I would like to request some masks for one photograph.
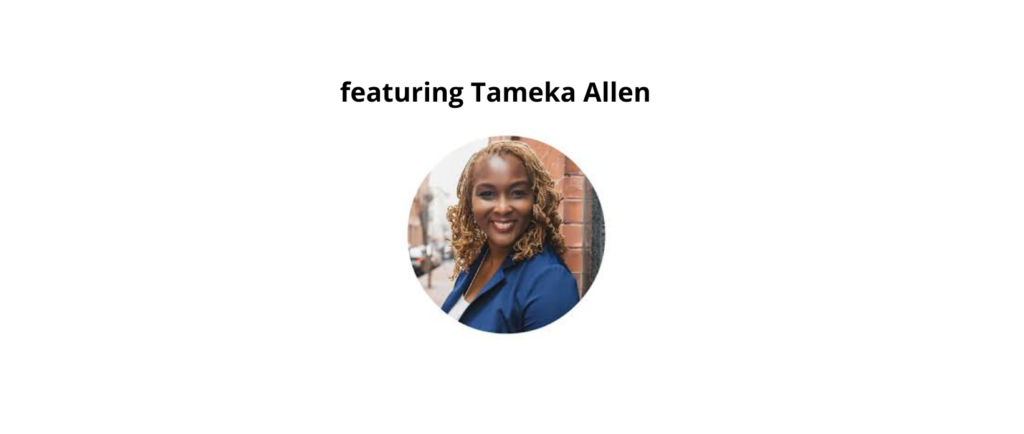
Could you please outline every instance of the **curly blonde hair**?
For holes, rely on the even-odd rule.
[[[519,141],[503,140],[494,142],[474,154],[467,163],[459,179],[457,189],[458,204],[447,208],[447,219],[451,225],[455,261],[452,279],[458,276],[463,270],[467,270],[482,250],[486,240],[486,236],[476,223],[472,210],[472,192],[474,181],[474,171],[476,164],[484,158],[493,155],[505,156],[510,155],[517,157],[525,166],[534,200],[531,219],[525,231],[513,246],[513,260],[517,262],[528,259],[541,252],[546,241],[550,247],[560,258],[564,256],[566,249],[564,237],[561,232],[562,218],[558,215],[557,208],[564,197],[555,189],[554,182],[538,157],[526,143]]]

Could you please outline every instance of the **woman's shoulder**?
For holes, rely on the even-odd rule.
[[[573,308],[579,300],[578,288],[576,279],[558,254],[545,245],[543,251],[535,255],[525,262],[521,280],[516,292],[516,302],[523,314],[521,331],[527,331],[542,327],[556,320]]]
[[[533,271],[534,270],[541,270],[551,268],[561,268],[568,272],[568,269],[563,260],[549,245],[545,243],[541,251],[523,262],[522,266],[526,269]]]
[[[564,262],[563,259],[545,243],[543,250],[521,264],[521,272],[524,279],[528,286],[534,286],[533,284],[543,282],[545,287],[554,284],[563,284],[574,287],[576,286],[575,278]]]

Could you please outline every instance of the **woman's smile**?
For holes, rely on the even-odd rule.
[[[495,226],[495,230],[501,233],[508,233],[512,231],[516,220],[506,221],[496,221],[492,220],[492,224]]]

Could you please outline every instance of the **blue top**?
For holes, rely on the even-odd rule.
[[[526,260],[515,263],[511,253],[466,309],[459,321],[471,327],[485,331],[499,333],[513,333],[533,330],[550,324],[572,309],[579,300],[576,280],[560,258],[545,244],[541,252]],[[450,294],[441,309],[448,313],[471,284],[474,275],[488,253],[486,246],[483,251],[469,268],[460,273]]]

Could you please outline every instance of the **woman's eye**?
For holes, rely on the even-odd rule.
[[[512,192],[512,196],[518,198],[522,198],[527,196],[528,192],[524,190],[515,190]]]
[[[494,196],[494,192],[489,191],[479,192],[478,195],[479,197],[487,199],[491,198]]]

